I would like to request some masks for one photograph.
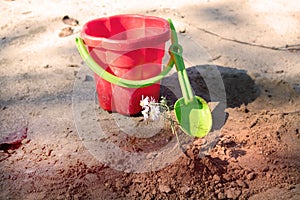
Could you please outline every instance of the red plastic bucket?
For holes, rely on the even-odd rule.
[[[165,52],[165,44],[170,38],[170,30],[168,21],[161,18],[149,16],[137,15],[118,15],[105,18],[101,18],[90,21],[85,24],[81,33],[81,36],[87,48],[89,53],[99,66],[103,67],[108,72],[123,79],[136,80],[144,80],[158,75],[162,70],[162,62]],[[158,82],[149,86],[141,88],[128,88],[112,84],[96,74],[95,75],[96,88],[100,107],[105,110],[110,111],[115,111],[122,114],[129,115],[138,114],[141,110],[139,103],[142,96],[151,96],[158,100],[160,93],[160,83]]]

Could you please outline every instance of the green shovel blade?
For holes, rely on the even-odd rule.
[[[200,97],[196,96],[194,96],[193,101],[186,104],[184,98],[181,98],[177,100],[174,107],[175,115],[179,123],[182,130],[189,135],[197,137],[203,137],[207,135],[210,131],[212,126],[212,118],[210,109],[206,101]]]

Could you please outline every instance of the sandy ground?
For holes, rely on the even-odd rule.
[[[152,2],[110,0],[112,1],[35,1],[3,0],[0,7],[0,91],[1,135],[0,168],[0,199],[296,199],[300,199],[300,143],[299,139],[300,109],[300,54],[300,5],[297,0],[274,0],[270,1],[252,0],[247,1],[221,0],[182,1],[172,0]],[[161,129],[141,121],[142,117],[131,118],[105,112],[100,109],[94,99],[93,76],[78,54],[75,44],[75,39],[79,34],[83,24],[92,19],[126,13],[136,13],[171,18],[180,34],[186,60],[189,65],[188,73],[195,93],[213,104],[214,130],[205,138],[190,141],[184,154],[177,148],[169,147],[167,142],[176,140],[169,127]],[[98,151],[102,149],[98,140],[87,140],[86,135],[100,125],[113,139],[121,141],[118,146],[130,155],[136,152],[146,152],[148,160],[138,163],[133,159],[125,159],[117,165],[104,159],[99,161]],[[162,93],[174,102],[176,98],[170,93],[178,87],[176,72],[172,71],[162,82]],[[27,138],[14,139],[21,143],[10,145],[4,144],[6,135],[28,127]],[[152,134],[154,130],[158,132],[157,136],[145,141],[136,139],[129,134],[144,132]],[[65,25],[62,20],[65,14],[80,21],[78,26]],[[73,34],[65,37],[58,37],[61,30],[67,27],[73,28]],[[166,150],[154,155],[149,151],[165,146]],[[118,135],[120,129],[131,136]],[[91,112],[95,114],[91,117],[84,117]],[[134,173],[136,169],[144,171],[143,173]],[[129,171],[128,162],[132,165]],[[137,128],[130,127],[133,123]]]

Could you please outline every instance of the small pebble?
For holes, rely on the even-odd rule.
[[[273,163],[275,165],[279,163],[279,161],[278,160],[274,160]]]
[[[267,166],[263,168],[262,171],[265,172],[269,171],[269,166]]]
[[[186,33],[186,28],[181,28],[179,31],[179,33]]]
[[[281,164],[280,167],[281,169],[285,169],[287,166],[285,164]]]
[[[228,199],[238,199],[238,198],[241,194],[242,193],[241,189],[237,188],[229,188],[229,189],[225,191],[225,193]]]
[[[159,191],[162,192],[167,193],[171,192],[171,190],[170,186],[166,185],[161,185],[160,183],[159,187]]]
[[[247,179],[251,181],[255,179],[256,174],[253,172],[252,172],[247,175]]]
[[[296,186],[294,185],[288,185],[287,188],[288,190],[292,190],[296,188]]]
[[[187,192],[191,191],[191,188],[187,186],[184,186],[180,188],[181,193],[184,194],[189,193]]]
[[[67,67],[74,68],[74,67],[77,68],[80,66],[76,64],[70,64],[68,65],[67,66]]]
[[[216,188],[222,188],[224,186],[220,183],[219,182],[216,186]]]
[[[30,142],[30,139],[26,138],[20,142],[23,144],[26,144]]]
[[[67,15],[62,18],[63,23],[67,24],[68,25],[75,26],[79,25],[79,21],[75,19],[70,17]]]
[[[9,150],[8,148],[7,153],[11,154],[15,152],[14,150],[10,149]]]
[[[86,75],[84,79],[84,81],[93,81],[94,80],[92,76]]]
[[[48,64],[46,65],[44,65],[43,68],[48,69],[46,68],[50,68],[52,67]]]
[[[277,71],[274,72],[278,74],[284,73],[284,70],[279,70]]]
[[[226,199],[226,195],[222,192],[218,193],[218,199],[223,200],[221,199]]]
[[[238,186],[242,187],[243,188],[248,188],[247,182],[246,184],[243,180],[237,180],[236,182]]]
[[[228,180],[228,182],[232,180],[232,176],[229,174],[224,174],[223,177],[227,182]]]
[[[216,175],[214,175],[212,180],[216,183],[219,183],[220,181],[221,180],[219,176],[215,174]]]
[[[67,27],[62,29],[61,30],[59,34],[59,37],[66,37],[72,35],[74,31],[71,27]]]

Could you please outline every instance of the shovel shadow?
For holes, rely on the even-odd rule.
[[[260,95],[260,91],[254,80],[248,75],[246,70],[237,69],[229,67],[210,65],[198,65],[186,69],[194,94],[195,95],[203,98],[209,103],[212,111],[213,123],[212,131],[221,129],[225,123],[229,115],[225,111],[226,108],[240,107],[242,104],[246,105],[252,102]],[[164,78],[161,83],[161,96],[167,97],[165,98],[169,100],[169,105],[174,105],[177,99],[182,97],[177,73],[174,73],[169,76]]]

